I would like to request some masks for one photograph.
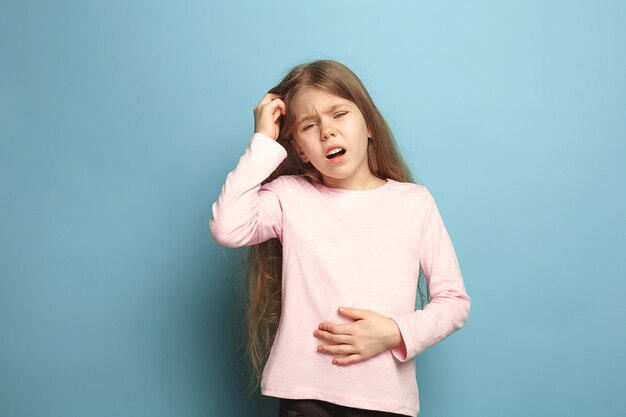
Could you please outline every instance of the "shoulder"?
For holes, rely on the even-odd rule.
[[[418,214],[421,216],[427,216],[434,211],[438,210],[435,199],[429,188],[424,185],[415,183],[394,181],[389,191],[395,207],[402,206],[406,207],[412,213]]]
[[[282,175],[269,182],[262,185],[262,189],[267,189],[273,191],[278,194],[283,194],[296,192],[301,191],[305,189],[309,189],[315,187],[311,183],[302,176],[294,175]]]
[[[431,193],[427,186],[420,184],[409,182],[404,182],[393,180],[388,180],[391,181],[390,187],[388,187],[390,192],[406,198],[412,199],[416,199],[421,202],[424,202],[432,197]]]

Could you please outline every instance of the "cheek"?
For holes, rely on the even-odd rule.
[[[300,143],[294,142],[294,149],[300,154],[310,153],[310,151],[306,145],[301,145]]]
[[[364,120],[353,120],[349,123],[346,123],[343,127],[346,131],[347,133],[348,131],[352,134],[362,136],[360,135],[364,135],[367,136],[368,132],[366,131],[368,130]]]

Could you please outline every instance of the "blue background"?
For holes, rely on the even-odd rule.
[[[453,240],[473,305],[466,327],[416,358],[423,417],[624,416],[626,408],[622,393],[626,371],[626,272],[623,260],[626,253],[626,3],[617,1],[534,1],[382,2],[32,1],[0,1],[0,413],[2,417],[275,416],[277,400],[245,395],[246,382],[239,372],[234,327],[235,302],[234,265],[238,250],[223,248],[211,240],[208,230],[210,207],[253,134],[253,109],[266,91],[297,63],[320,58],[334,58],[350,66],[361,78],[394,131],[400,148],[417,177],[432,190]]]

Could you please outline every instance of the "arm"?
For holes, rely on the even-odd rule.
[[[377,312],[352,308],[340,309],[339,313],[356,321],[346,324],[322,322],[313,335],[325,342],[318,347],[319,352],[334,356],[333,363],[340,365],[349,365],[370,358],[390,349],[395,358],[405,363],[463,326],[469,314],[470,299],[465,289],[454,250],[432,195],[428,192],[426,199],[426,211],[421,240],[420,261],[429,286],[432,301],[423,309],[409,314],[386,317]]]
[[[422,232],[420,254],[420,263],[428,284],[431,300],[422,310],[418,310],[408,315],[398,315],[392,318],[397,324],[404,342],[392,349],[393,355],[402,362],[408,361],[430,347],[441,341],[462,327],[468,318],[470,307],[470,298],[466,291],[455,252],[444,224],[432,195],[428,192],[426,200],[426,213]]]
[[[233,171],[229,173],[217,201],[212,205],[212,216],[210,220],[210,231],[213,238],[220,244],[230,247],[237,247],[253,245],[273,238],[282,237],[282,208],[277,193],[282,185],[282,177],[262,186],[260,185],[280,164],[288,156],[285,148],[276,141],[280,130],[280,117],[285,114],[286,106],[277,94],[267,93],[254,109],[255,132],[246,151]]]
[[[282,235],[282,210],[277,193],[281,188],[283,178],[279,177],[270,183],[261,186],[261,182],[267,178],[280,164],[288,156],[285,148],[273,139],[261,133],[255,133],[252,138],[245,152],[241,157],[236,168],[228,174],[217,201],[212,206],[212,215],[210,221],[210,233],[214,240],[227,247],[237,247],[253,245]]]

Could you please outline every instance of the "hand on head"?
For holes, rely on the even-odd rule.
[[[286,114],[286,106],[278,94],[268,93],[262,99],[253,111],[255,122],[254,132],[263,134],[275,140],[278,139],[280,128],[280,123],[279,119],[281,116]]]

